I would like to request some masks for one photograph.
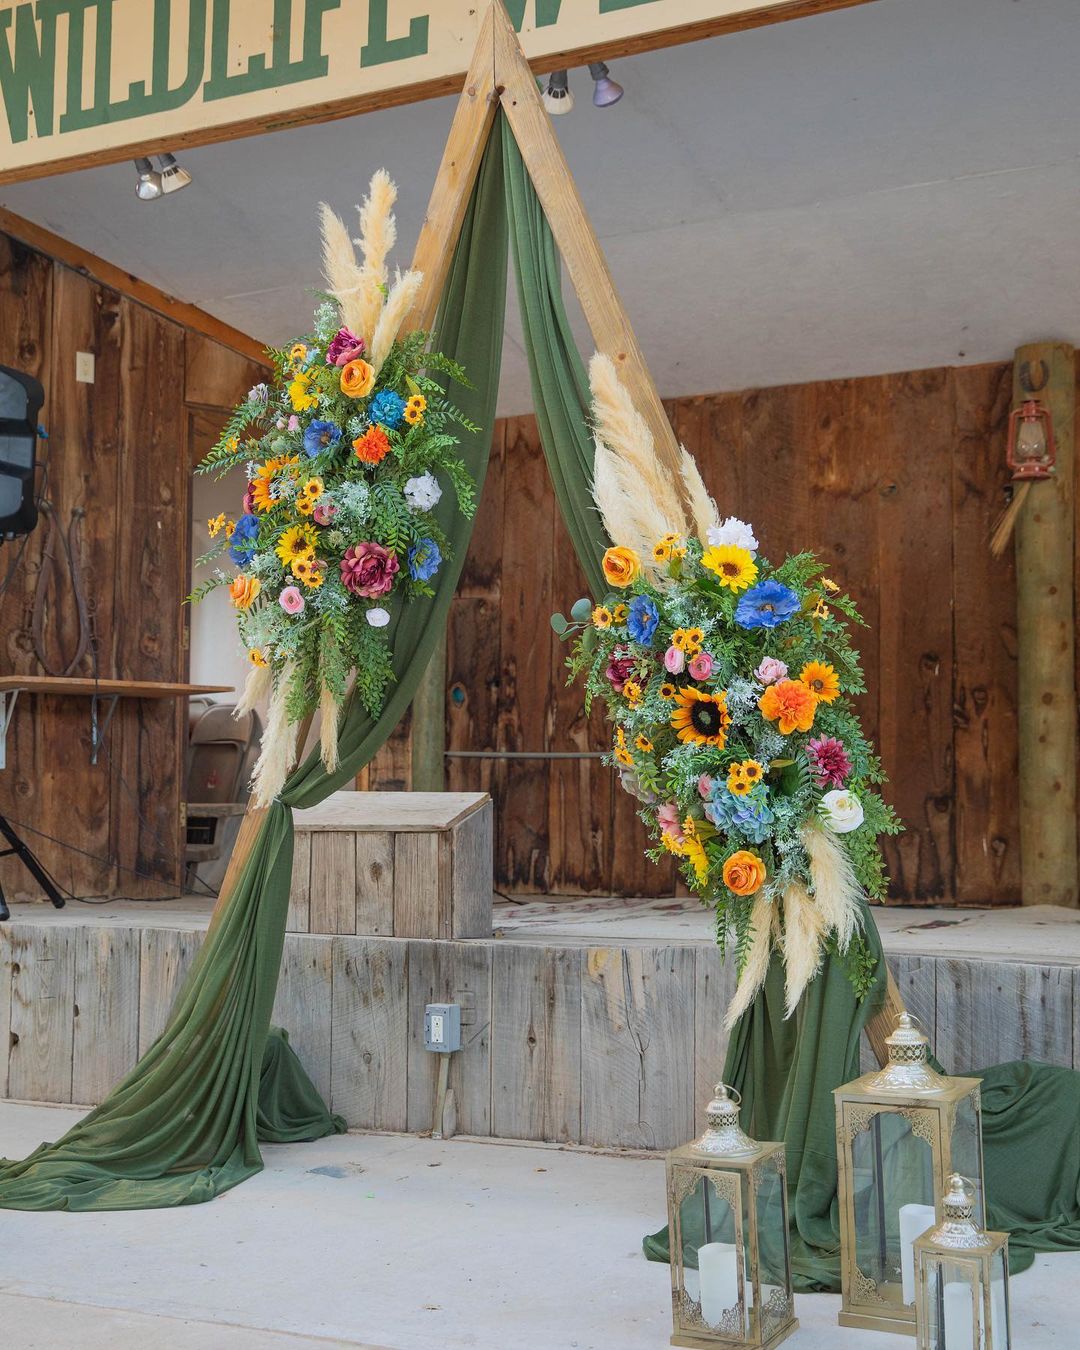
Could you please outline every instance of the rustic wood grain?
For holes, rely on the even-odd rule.
[[[204,940],[205,934],[195,931],[146,927],[142,929],[140,937],[139,988],[139,1056],[143,1055],[162,1032]]]
[[[311,932],[326,934],[355,933],[356,915],[356,850],[354,833],[346,831],[333,831],[310,835],[311,845],[309,925]]]
[[[1016,1059],[1034,1059],[1070,1067],[1073,1062],[1073,971],[1070,967],[1038,964],[950,960],[937,962],[937,1056],[949,1072],[956,1073]]]
[[[387,831],[357,833],[355,837],[356,859],[355,863],[356,901],[355,930],[357,934],[390,936],[394,934],[394,856],[393,835]]]
[[[586,951],[582,971],[581,1034],[582,1142],[591,1145],[603,1140],[621,1146],[654,1149],[667,1149],[690,1138],[694,1127],[695,1070],[691,1048],[694,1034],[695,956],[692,947],[593,948]]]
[[[439,1055],[424,1049],[423,1027],[425,1006],[436,1001],[458,1003],[462,1010],[462,1047],[450,1060],[450,1085],[455,1097],[458,1132],[483,1136],[491,1135],[492,1066],[491,1061],[492,975],[492,951],[491,944],[423,941],[409,942],[409,987],[408,1130],[425,1131],[432,1126]]]
[[[288,911],[286,923],[287,932],[310,932],[311,870],[312,837],[309,831],[294,829],[293,860]]]
[[[443,835],[411,833],[395,835],[393,880],[394,894],[394,934],[398,937],[450,936],[443,932],[444,920],[440,904],[441,876],[444,866],[449,872],[449,842]]]
[[[581,1136],[581,950],[495,944],[492,954],[492,1123],[495,1136],[579,1143]]]
[[[330,1101],[332,1089],[332,979],[332,938],[309,935],[287,934],[284,941],[282,961],[271,1022],[286,1029],[291,1045],[324,1101]]]
[[[493,924],[493,809],[489,801],[481,811],[475,812],[454,828],[452,839],[451,912],[451,936],[460,939],[490,938]]]
[[[269,370],[265,361],[252,360],[250,356],[223,346],[221,342],[189,328],[186,334],[184,401],[189,405],[203,406],[215,409],[231,409],[250,388],[268,378]]]
[[[399,940],[341,937],[333,939],[332,1060],[331,1109],[344,1117],[350,1127],[389,1130],[407,1130],[408,1040],[408,944]]]
[[[24,944],[13,979],[10,1029],[13,1041],[9,1064],[8,1094],[15,1099],[64,1103],[71,1102],[76,932],[71,926],[25,926],[20,936]]]
[[[98,1104],[135,1064],[139,1054],[140,933],[135,927],[100,927],[87,925],[76,928],[75,977],[71,1101],[82,1104]]]
[[[24,947],[24,940],[17,936],[11,924],[0,925],[0,1100],[8,1095],[9,1060],[12,1041],[11,1032],[11,1018],[13,991],[14,967]]]

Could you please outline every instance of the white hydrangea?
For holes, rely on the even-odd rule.
[[[748,550],[752,555],[756,555],[759,546],[752,526],[733,516],[725,519],[719,527],[710,527],[707,533],[708,543],[712,546],[730,545]]]
[[[390,621],[390,614],[385,608],[379,607],[372,607],[367,610],[365,616],[369,625],[375,628],[382,628],[387,626]]]
[[[441,500],[442,490],[435,476],[428,471],[421,475],[407,480],[404,489],[404,496],[411,509],[418,511],[430,510]]]

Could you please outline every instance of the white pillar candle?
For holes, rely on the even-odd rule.
[[[962,1281],[950,1281],[945,1284],[943,1301],[944,1307],[944,1346],[949,1350],[973,1350],[973,1319],[972,1286]]]
[[[915,1300],[914,1255],[912,1243],[934,1224],[935,1210],[932,1205],[906,1204],[899,1208],[900,1251],[901,1259],[902,1295],[904,1304],[911,1305]]]
[[[698,1265],[700,1285],[702,1317],[706,1324],[715,1327],[721,1326],[724,1312],[738,1304],[737,1254],[734,1244],[712,1242],[698,1248]]]

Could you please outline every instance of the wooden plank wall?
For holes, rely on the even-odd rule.
[[[1010,393],[1009,364],[926,371],[682,399],[667,405],[677,432],[698,461],[721,510],[752,521],[767,557],[810,546],[818,551],[836,580],[855,595],[870,626],[860,641],[870,693],[860,700],[865,727],[877,741],[891,780],[886,793],[906,821],[907,833],[887,845],[894,900],[909,903],[1005,904],[1019,901],[1016,766],[1015,584],[1011,555],[993,561],[987,548],[991,524],[1005,500],[1004,438]],[[448,750],[571,751],[605,747],[606,735],[600,711],[585,721],[578,690],[565,687],[564,650],[546,623],[586,591],[554,502],[532,418],[500,422],[471,548],[449,623],[447,723]],[[611,772],[590,760],[484,760],[449,758],[448,788],[489,790],[496,803],[496,886],[505,892],[671,894],[673,866],[655,867],[642,856],[644,833],[627,795],[613,789]]]
[[[454,1001],[462,1006],[463,1048],[450,1061],[459,1132],[463,1134],[661,1150],[691,1138],[701,1127],[701,1112],[722,1069],[726,1045],[721,1019],[734,987],[732,967],[711,944],[599,946],[489,940],[482,943],[289,933],[273,1017],[282,1026],[324,1099],[355,1128],[420,1132],[431,1128],[438,1058],[422,1048],[423,1009],[430,1002]],[[96,1104],[158,1036],[203,934],[192,930],[102,924],[15,920],[0,927],[0,1094],[19,1099]],[[907,1005],[924,1020],[937,1056],[954,1073],[1020,1058],[1080,1068],[1080,969],[1069,965],[892,954],[889,959]],[[1003,997],[1015,1015],[1000,1016]],[[864,1044],[865,1067],[874,1061]]]
[[[0,233],[0,363],[34,374],[46,389],[41,419],[49,432],[47,495],[65,532],[79,511],[79,554],[85,590],[92,610],[97,657],[87,654],[73,674],[158,680],[183,679],[187,672],[187,614],[180,603],[189,588],[190,470],[192,455],[243,392],[262,376],[262,368],[222,343],[185,328],[131,297]],[[186,705],[121,700],[97,766],[89,764],[89,702],[84,699],[21,699],[9,737],[7,770],[0,774],[0,812],[81,849],[78,853],[25,830],[26,837],[61,884],[78,894],[158,895],[178,883]],[[48,532],[44,522],[30,537],[0,608],[0,673],[42,673],[31,643],[32,608]],[[49,576],[45,626],[51,664],[61,668],[75,651],[76,616],[69,584]],[[0,861],[0,883],[11,900],[39,894],[20,864]],[[75,382],[75,352],[92,351],[96,359],[94,384]],[[0,547],[0,580],[20,549],[19,541]]]

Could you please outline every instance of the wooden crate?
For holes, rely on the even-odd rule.
[[[414,938],[489,938],[492,933],[493,866],[492,803],[487,793],[341,792],[315,807],[294,812],[295,848],[288,930],[294,932]]]

